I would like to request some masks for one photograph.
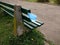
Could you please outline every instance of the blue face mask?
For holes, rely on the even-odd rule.
[[[32,13],[28,13],[28,15],[31,21],[33,21],[33,22],[37,20],[37,16],[36,15]]]

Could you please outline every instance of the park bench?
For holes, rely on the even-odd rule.
[[[42,26],[44,23],[40,21],[36,20],[37,21],[31,21],[31,19],[29,17],[28,13],[31,13],[31,10],[20,7],[22,8],[20,8],[22,19],[24,26],[25,26],[31,30],[33,30],[38,27]],[[0,8],[5,12],[11,16],[14,17],[14,5],[8,3],[0,2]]]

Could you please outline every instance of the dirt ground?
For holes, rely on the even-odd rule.
[[[14,4],[16,4],[20,5],[25,8],[31,9],[33,13],[35,13],[37,15],[38,19],[39,20],[43,21],[45,24],[41,27],[38,28],[38,30],[42,32],[46,37],[47,39],[52,40],[55,44],[56,45],[60,45],[60,6],[48,5],[49,4],[36,3],[28,2],[17,0],[19,1],[15,0],[9,0],[11,1],[7,0],[1,0],[7,2]]]

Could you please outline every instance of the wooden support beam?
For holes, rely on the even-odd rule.
[[[21,14],[22,16],[21,10],[21,6],[19,6],[15,5],[14,12],[14,31],[13,31],[15,36],[19,35],[17,36],[19,36],[23,34],[24,30],[24,26],[22,21],[22,17]]]

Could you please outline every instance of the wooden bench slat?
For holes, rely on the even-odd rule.
[[[14,5],[7,3],[1,2],[0,0],[0,4],[2,4],[11,8],[14,8]]]
[[[0,4],[1,7],[4,8],[5,8],[14,12],[14,9],[11,8],[2,4]]]
[[[14,17],[12,14],[5,10],[6,9],[1,8],[4,12],[8,13],[10,16]]]
[[[41,26],[41,24],[35,21],[32,21],[33,23],[39,26]]]
[[[29,16],[23,13],[22,14],[22,15],[28,18],[29,18]]]
[[[41,24],[42,26],[44,23],[40,21],[35,21]]]
[[[14,13],[14,11],[12,11],[2,6],[1,8],[2,8],[13,15]]]
[[[37,26],[37,25],[31,22],[25,20],[23,21],[34,27],[35,29]]]
[[[23,21],[24,19],[31,22],[30,18],[27,16],[29,15],[27,15],[23,13],[22,14]]]
[[[25,22],[24,21],[24,25],[31,29],[35,29],[34,28]]]
[[[22,13],[27,14],[31,12],[29,9],[26,9],[21,7],[21,9]]]

